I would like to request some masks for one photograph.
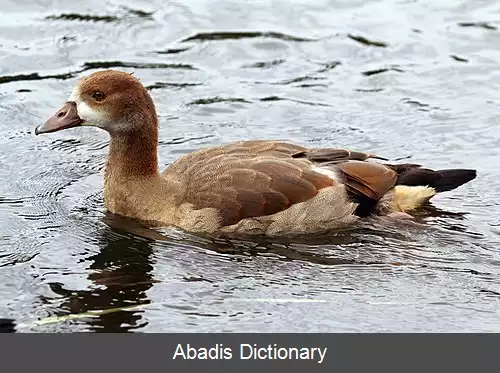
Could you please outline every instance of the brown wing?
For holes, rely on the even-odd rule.
[[[320,189],[331,185],[335,182],[324,175],[279,159],[263,158],[240,159],[228,156],[223,159],[206,160],[198,167],[189,170],[184,176],[186,186],[184,200],[193,204],[196,208],[213,207],[220,211],[224,225],[233,224],[244,218],[268,215],[282,211],[294,204],[305,201],[315,196]],[[218,165],[223,162],[223,166]]]
[[[367,153],[336,148],[320,148],[318,149],[310,149],[304,150],[293,155],[293,158],[307,158],[313,162],[317,162],[321,163],[326,162],[330,163],[341,162],[349,160],[357,160],[364,161],[370,158],[374,158],[386,160],[386,159],[381,157],[374,154]]]
[[[244,218],[268,215],[282,211],[294,204],[308,200],[317,195],[318,191],[335,183],[330,177],[313,170],[314,165],[339,168],[349,192],[378,200],[394,183],[393,171],[379,164],[362,162],[367,159],[377,157],[368,153],[354,152],[342,149],[307,149],[296,145],[275,141],[265,141],[255,140],[235,143],[220,147],[211,148],[189,154],[171,165],[164,173],[169,174],[176,174],[183,182],[185,186],[184,201],[191,203],[197,208],[213,207],[220,211],[224,225],[233,224]]]
[[[368,198],[373,201],[377,201],[391,189],[395,186],[398,178],[396,171],[379,163],[373,163],[358,161],[348,161],[338,165],[342,173],[347,190],[351,193],[361,198],[361,199]]]

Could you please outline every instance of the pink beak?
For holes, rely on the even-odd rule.
[[[76,104],[75,102],[66,102],[57,112],[46,121],[42,124],[35,128],[35,135],[46,133],[54,132],[69,128],[75,127],[81,125],[84,121],[78,116]]]

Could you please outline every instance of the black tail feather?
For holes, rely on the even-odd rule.
[[[438,192],[443,192],[452,190],[474,179],[477,174],[476,170],[466,169],[447,169],[436,171],[440,176],[434,185],[430,185]]]
[[[433,170],[422,168],[412,168],[407,170],[400,175],[399,176],[397,184],[413,186],[429,186],[434,188],[438,193],[452,190],[474,179],[477,175],[476,170],[466,169],[448,169],[435,171]]]
[[[8,319],[0,318],[0,333],[15,333],[16,331],[16,324],[14,320],[12,319]]]

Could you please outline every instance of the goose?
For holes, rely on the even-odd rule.
[[[413,213],[427,204],[438,193],[450,191],[476,178],[476,169],[454,169],[434,170],[410,163],[390,164],[387,159],[368,152],[339,148],[309,148],[285,141],[265,140],[247,140],[198,150],[181,157],[160,173],[158,165],[158,119],[154,103],[148,91],[139,80],[130,73],[114,70],[104,70],[92,73],[79,81],[66,102],[46,121],[34,129],[37,135],[83,126],[98,127],[110,134],[109,151],[104,176],[104,206],[111,213],[144,221],[153,226],[176,227],[188,232],[212,235],[249,235],[280,236],[320,234],[348,227],[363,219],[382,216],[411,218]]]

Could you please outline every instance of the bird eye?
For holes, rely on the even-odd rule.
[[[92,95],[93,98],[97,101],[101,101],[105,98],[105,94],[103,92],[99,91],[95,91]]]

